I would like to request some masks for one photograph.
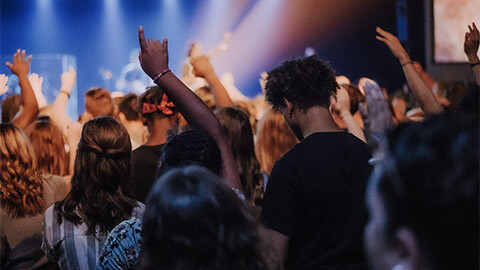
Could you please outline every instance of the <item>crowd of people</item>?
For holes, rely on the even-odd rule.
[[[395,36],[377,27],[377,39],[386,44],[403,69],[409,91],[389,92],[371,79],[361,78],[357,85],[344,76],[336,76],[326,63],[315,56],[286,61],[261,78],[264,100],[234,99],[219,79],[207,56],[191,56],[189,76],[202,79],[206,84],[196,89],[171,72],[168,62],[168,40],[146,40],[143,27],[138,27],[141,68],[155,83],[138,96],[132,93],[114,99],[108,89],[92,88],[85,94],[85,112],[74,121],[65,113],[77,73],[71,68],[61,76],[62,85],[53,104],[45,103],[41,91],[42,78],[30,72],[26,50],[18,50],[7,65],[18,78],[21,94],[4,98],[0,128],[0,193],[1,269],[386,269],[479,269],[479,109],[480,61],[478,55],[480,34],[474,22],[465,34],[464,49],[478,84],[472,87],[451,83],[438,83],[413,60]],[[0,78],[0,93],[4,93],[8,77],[2,74]]]

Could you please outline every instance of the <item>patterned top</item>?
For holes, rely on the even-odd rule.
[[[49,260],[59,263],[60,269],[70,269],[74,270],[91,269],[95,269],[96,263],[100,255],[100,251],[107,237],[107,233],[100,233],[98,226],[96,235],[86,235],[87,225],[84,223],[76,225],[64,219],[59,226],[57,221],[58,215],[52,206],[46,210],[43,225],[43,238],[42,249]],[[131,218],[141,218],[144,210],[144,205],[137,201],[137,206],[132,212]]]
[[[95,269],[100,270],[129,269],[137,269],[137,263],[142,241],[141,233],[142,227],[142,221],[136,218],[128,220],[122,222],[111,231],[104,245],[100,254],[100,258]]]

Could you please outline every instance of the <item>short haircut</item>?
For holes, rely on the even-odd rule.
[[[108,115],[113,116],[113,101],[109,91],[105,89],[101,88],[90,88],[85,95],[85,111],[91,114],[94,118],[100,116],[104,115]]]
[[[265,88],[266,96],[266,100],[273,105],[277,109],[285,107],[284,98],[291,102],[295,107],[300,109],[304,112],[312,107],[317,106],[328,107],[330,104],[330,96],[335,95],[338,87],[333,71],[324,61],[320,60],[314,55],[309,57],[297,60],[286,61],[280,66],[268,72],[267,82]]]
[[[137,121],[139,120],[139,116],[137,111],[136,110],[138,102],[138,98],[136,94],[132,93],[125,95],[121,100],[119,104],[119,111],[124,114],[127,120],[130,121]]]

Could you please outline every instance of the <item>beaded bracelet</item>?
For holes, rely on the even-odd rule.
[[[154,83],[157,84],[157,80],[159,79],[164,75],[169,72],[171,72],[171,70],[170,69],[166,69],[164,70],[156,76],[153,80]]]

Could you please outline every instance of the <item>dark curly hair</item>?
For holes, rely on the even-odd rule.
[[[297,60],[286,61],[280,66],[268,72],[267,82],[265,88],[265,92],[266,100],[273,105],[273,107],[279,109],[285,107],[284,98],[300,109],[304,112],[314,106],[328,107],[330,104],[330,96],[335,95],[338,87],[333,71],[324,61],[320,60],[314,55],[309,57]]]
[[[147,200],[142,225],[143,240],[140,261],[141,269],[269,269],[269,252],[262,239],[261,228],[250,209],[244,205],[231,188],[224,185],[219,177],[206,169],[196,166],[189,166],[170,170],[157,181]]]
[[[163,149],[161,160],[161,166],[158,175],[159,176],[170,169],[190,165],[198,165],[206,168],[218,175],[220,174],[222,166],[222,161],[221,152],[215,140],[210,135],[203,131],[194,129],[191,129],[170,137]]]
[[[54,204],[59,216],[59,224],[63,218],[77,225],[83,222],[87,225],[87,235],[95,235],[97,226],[101,227],[99,232],[108,232],[123,220],[130,218],[131,214],[137,203],[131,196],[129,186],[131,150],[130,137],[122,124],[111,116],[101,116],[89,121],[84,124],[75,160],[74,173],[71,182],[72,187],[70,192],[64,200]]]
[[[418,242],[422,257],[428,261],[432,269],[478,269],[479,239],[479,131],[478,118],[445,114],[431,118],[421,123],[410,123],[402,125],[388,135],[389,139],[382,150],[383,156],[372,174],[368,193],[377,192],[385,210],[385,234],[391,239],[398,228],[405,227],[412,230]]]

